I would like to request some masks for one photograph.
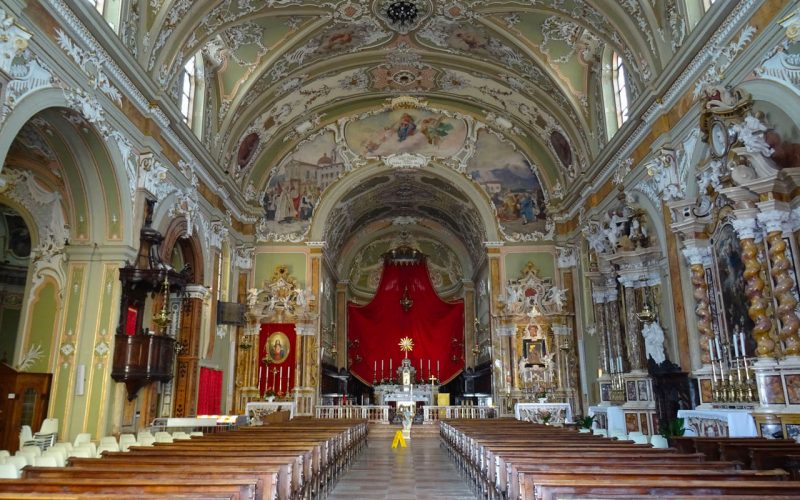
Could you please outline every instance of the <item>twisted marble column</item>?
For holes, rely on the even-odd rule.
[[[768,252],[771,265],[771,275],[774,283],[773,291],[777,301],[777,308],[776,313],[780,321],[779,337],[783,343],[784,354],[788,356],[795,356],[800,355],[800,338],[797,333],[800,328],[800,319],[795,312],[798,302],[794,295],[795,283],[790,271],[793,266],[786,253],[786,243],[783,238],[783,224],[788,218],[788,211],[771,210],[759,214],[758,219],[765,227],[767,231]]]
[[[742,249],[745,268],[743,275],[746,281],[745,293],[749,303],[748,314],[754,324],[752,335],[757,343],[757,356],[763,358],[774,358],[776,345],[769,333],[772,325],[767,313],[768,301],[763,294],[765,283],[761,278],[762,266],[758,256],[758,247],[755,242],[756,219],[752,218],[745,218],[732,221],[733,226],[739,236]]]
[[[609,360],[612,366],[616,366],[616,361],[615,357],[619,356],[620,360],[624,358],[623,354],[621,334],[619,319],[619,313],[618,294],[616,288],[607,292],[606,299],[606,309],[605,313],[607,320],[607,327],[609,347]],[[624,367],[621,368],[624,372]]]
[[[713,341],[714,333],[711,321],[711,314],[707,283],[705,273],[706,267],[710,265],[710,250],[705,241],[705,246],[698,246],[697,241],[690,245],[687,241],[687,246],[683,249],[683,253],[690,265],[690,276],[693,287],[693,296],[695,300],[695,313],[697,320],[698,339],[701,362],[708,365],[711,361],[710,350],[710,341]]]

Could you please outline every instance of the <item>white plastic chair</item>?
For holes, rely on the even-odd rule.
[[[27,443],[33,441],[33,434],[30,426],[26,425],[22,425],[19,437],[19,442],[22,447]]]
[[[99,446],[111,446],[118,445],[117,439],[113,436],[105,436],[100,439]]]
[[[152,433],[150,431],[146,430],[141,430],[137,432],[137,441],[139,440],[143,437],[154,437]]]
[[[74,446],[76,447],[82,444],[89,443],[91,442],[91,434],[89,433],[81,433],[76,436],[76,437],[74,441]]]
[[[667,448],[669,447],[668,440],[662,436],[660,435],[654,435],[652,436],[651,437],[651,445],[655,448]]]
[[[37,434],[54,434],[58,432],[58,419],[54,418],[47,418],[42,422],[42,426]]]
[[[57,442],[50,448],[53,449],[63,449],[67,452],[72,451],[73,447],[72,443],[68,442]]]
[[[29,451],[22,450],[18,450],[15,456],[24,458],[26,462],[26,465],[30,465],[33,464],[33,459],[41,455],[28,450]]]
[[[20,474],[18,470],[15,465],[11,464],[0,464],[0,479],[16,479],[20,478]]]
[[[121,434],[119,438],[119,446],[121,451],[127,452],[129,447],[136,445],[136,437],[132,434]]]
[[[50,448],[41,455],[44,456],[51,456],[55,458],[58,466],[60,467],[64,467],[66,463],[67,455],[67,450],[63,448]]]
[[[104,452],[108,451],[109,452],[118,452],[120,451],[119,447],[116,443],[112,445],[101,445],[98,447],[96,457],[101,458],[103,453]]]
[[[95,444],[91,442],[87,443],[86,443],[76,446],[73,451],[76,450],[84,449],[88,451],[90,457],[94,457],[97,453],[97,449]]]
[[[27,459],[23,456],[19,456],[15,455],[16,456],[6,457],[6,464],[12,465],[16,468],[19,473],[24,467],[28,465]]]
[[[58,467],[58,465],[55,457],[51,456],[41,456],[39,457],[35,457],[34,460],[33,465],[37,467]]]
[[[180,431],[172,432],[172,436],[173,440],[187,440],[191,439],[190,435],[184,432]]]
[[[155,433],[155,442],[160,443],[172,443],[173,439],[171,435],[167,432],[160,431]]]
[[[152,446],[156,441],[155,437],[151,436],[143,435],[137,440],[136,445],[139,446]]]
[[[68,457],[85,458],[91,458],[90,452],[88,448],[76,448],[69,452]]]

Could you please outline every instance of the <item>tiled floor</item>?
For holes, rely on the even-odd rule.
[[[454,465],[444,448],[440,447],[440,439],[436,436],[416,437],[408,442],[408,448],[391,449],[391,437],[370,437],[368,448],[363,452],[335,486],[329,500],[404,500],[425,499],[448,500],[475,500],[476,498]]]

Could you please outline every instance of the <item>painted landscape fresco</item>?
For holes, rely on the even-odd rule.
[[[348,146],[358,154],[365,157],[386,156],[398,153],[411,153],[438,157],[451,156],[460,150],[467,136],[467,126],[463,120],[449,118],[439,113],[415,109],[383,112],[348,124],[345,133]]]
[[[507,233],[528,233],[536,231],[544,231],[547,214],[544,195],[541,185],[528,160],[509,143],[504,143],[491,133],[480,131],[476,144],[476,152],[468,166],[468,173],[474,181],[481,185],[490,197],[497,213],[498,221]]]
[[[262,205],[268,230],[276,234],[305,233],[323,190],[337,179],[345,167],[336,155],[333,133],[325,133],[307,143],[300,145],[293,153],[286,157],[272,173],[262,197]]]

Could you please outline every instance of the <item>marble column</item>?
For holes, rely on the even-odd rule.
[[[610,349],[609,355],[611,366],[616,369],[612,371],[624,372],[625,368],[623,362],[625,358],[623,354],[621,329],[619,312],[618,293],[617,288],[606,290],[606,299],[605,316],[607,319],[607,326],[608,338]]]
[[[748,208],[734,211],[737,217],[732,224],[739,238],[743,253],[743,260],[745,265],[744,276],[746,283],[746,293],[749,305],[748,314],[754,324],[752,335],[757,343],[757,354],[759,358],[767,358],[771,359],[776,357],[776,344],[770,335],[772,323],[767,313],[769,303],[763,292],[765,284],[761,276],[763,269],[758,253],[758,246],[755,241],[757,228],[756,217],[757,209]]]
[[[693,295],[695,302],[695,315],[697,320],[698,342],[701,364],[707,365],[711,363],[710,349],[710,340],[712,343],[715,336],[711,321],[711,314],[708,285],[706,281],[706,270],[711,267],[711,253],[708,240],[686,240],[683,253],[689,264]]]
[[[605,313],[606,304],[605,301],[605,295],[603,291],[592,291],[594,314],[595,330],[599,343],[599,350],[598,354],[600,365],[604,374],[611,372],[611,368],[609,353],[608,338],[608,331]]]
[[[789,207],[775,200],[757,204],[762,211],[758,215],[758,220],[764,227],[767,233],[768,254],[771,266],[771,274],[773,281],[773,292],[777,302],[776,314],[780,322],[779,337],[783,345],[783,351],[786,356],[800,356],[800,338],[797,333],[800,328],[800,319],[797,315],[796,310],[798,302],[794,294],[795,284],[792,274],[794,265],[787,256],[786,243],[783,238],[783,226],[790,216]]]

